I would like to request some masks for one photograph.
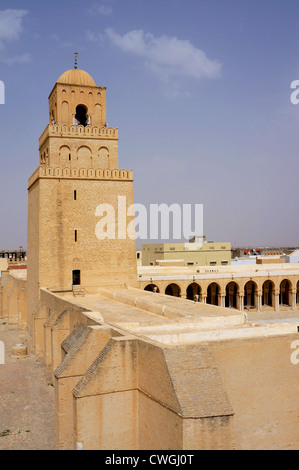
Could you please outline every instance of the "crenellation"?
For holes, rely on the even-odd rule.
[[[94,169],[80,168],[72,168],[74,169],[56,167],[56,168],[40,166],[35,171],[29,179],[28,182],[28,189],[39,179],[47,179],[51,178],[56,179],[80,179],[97,180],[110,181],[108,180],[117,181],[133,181],[133,170],[118,169],[110,170],[105,170],[100,168],[95,170]]]
[[[65,125],[52,124],[48,124],[39,139],[39,147],[43,147],[42,146],[48,137],[61,138],[73,137],[84,138],[88,137],[93,139],[104,138],[111,140],[118,139],[118,128],[109,127],[87,126],[85,127],[81,125],[78,126],[74,125],[69,126]]]

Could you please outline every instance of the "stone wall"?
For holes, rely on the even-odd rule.
[[[0,299],[0,317],[15,325],[22,327],[31,325],[36,354],[44,357],[46,366],[52,373],[56,399],[56,427],[57,449],[164,450],[297,449],[299,444],[299,400],[297,390],[299,367],[291,363],[291,342],[298,339],[298,334],[278,335],[270,338],[252,338],[221,341],[213,340],[176,345],[167,345],[127,332],[122,328],[105,323],[100,313],[91,311],[46,289],[41,289],[39,303],[30,322],[25,313],[26,282],[4,272],[1,280]],[[131,294],[137,295],[137,288],[127,293],[110,294],[110,301],[115,303],[115,310],[119,311],[122,305],[136,307]],[[141,309],[145,306],[149,313],[151,301],[153,311],[158,313],[153,294],[141,291],[146,299],[138,304]],[[188,301],[177,299],[179,311]]]

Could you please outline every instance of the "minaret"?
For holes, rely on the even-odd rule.
[[[39,140],[40,165],[29,179],[28,188],[28,308],[32,315],[39,300],[39,288],[46,288],[56,292],[72,290],[74,285],[80,284],[88,291],[92,291],[101,286],[137,285],[136,243],[134,238],[123,231],[119,238],[118,223],[119,217],[123,221],[128,208],[133,205],[133,179],[132,170],[118,169],[118,129],[106,126],[106,87],[97,87],[91,76],[86,72],[77,68],[77,55],[74,69],[67,71],[61,75],[49,96],[49,122]],[[112,208],[108,217],[116,217],[109,227],[114,227],[115,238],[110,230],[107,237],[100,237],[96,228],[100,220],[100,216],[107,215],[102,208]],[[133,216],[127,219],[131,226]],[[123,207],[120,215],[119,207]]]

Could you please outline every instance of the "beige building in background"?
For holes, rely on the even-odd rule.
[[[176,260],[177,264],[189,266],[223,266],[231,264],[231,243],[218,242],[218,243],[205,241],[201,243],[172,243],[150,244],[142,244],[142,266],[169,265],[174,265]]]

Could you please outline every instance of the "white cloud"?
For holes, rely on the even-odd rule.
[[[148,68],[162,79],[167,81],[170,77],[185,76],[195,78],[195,79],[220,77],[221,71],[221,64],[217,61],[209,59],[203,51],[197,48],[188,40],[181,40],[175,37],[170,37],[166,36],[156,37],[149,33],[145,33],[141,30],[130,31],[122,36],[115,32],[112,28],[107,28],[105,33],[110,42],[125,52],[129,53],[144,59]]]
[[[104,40],[104,36],[100,33],[97,34],[89,30],[86,31],[86,36],[89,41],[98,43],[102,43]]]
[[[18,39],[20,34],[22,31],[22,21],[24,17],[28,12],[26,10],[10,9],[0,11],[0,42],[9,41]]]
[[[112,12],[112,6],[108,3],[110,3],[109,0],[106,0],[106,6],[104,3],[96,4],[92,5],[88,10],[91,15],[99,14],[100,15],[107,16],[111,14]]]
[[[0,13],[0,61],[10,65],[17,63],[25,63],[31,60],[29,54],[25,53],[21,55],[8,57],[6,50],[7,48],[7,43],[19,39],[20,35],[23,30],[23,26],[22,24],[24,16],[28,13],[26,10],[14,9],[9,9],[5,10],[1,10]]]
[[[26,53],[25,53],[21,55],[17,55],[9,57],[2,57],[2,59],[0,55],[0,60],[8,65],[12,65],[17,64],[27,63],[31,61],[31,57],[30,54]]]

